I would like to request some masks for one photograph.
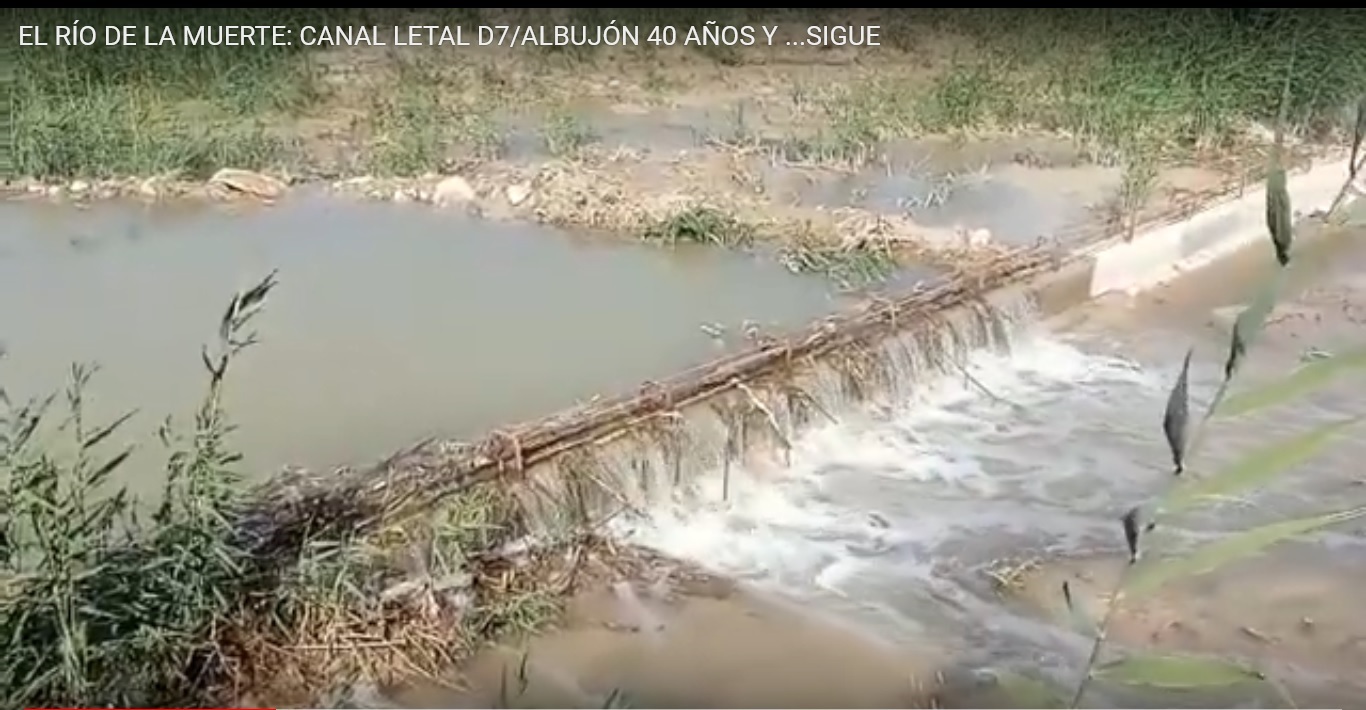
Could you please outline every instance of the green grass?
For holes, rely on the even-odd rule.
[[[817,241],[806,243],[797,241],[780,249],[779,261],[794,273],[818,274],[829,279],[842,289],[852,290],[876,285],[883,282],[895,272],[898,266],[894,255],[889,247],[872,245],[853,247],[823,244]]]
[[[754,244],[755,230],[753,226],[721,210],[706,205],[696,205],[676,212],[645,226],[642,237],[647,241],[673,246],[681,243],[707,245],[728,248],[744,248]]]
[[[370,112],[370,141],[364,155],[364,168],[370,172],[386,176],[410,176],[440,172],[459,157],[496,158],[504,151],[505,135],[486,112],[448,99],[448,91],[454,84],[434,62],[417,59],[406,59],[395,62],[396,72],[390,89],[376,92]]]
[[[545,149],[550,155],[561,158],[573,158],[589,145],[597,141],[597,134],[578,116],[566,109],[557,107],[546,114],[540,133]]]
[[[1358,39],[1366,29],[1366,12],[1358,9],[1316,12],[1264,10],[1250,16],[1223,9],[1173,10],[1161,13],[1121,10],[1025,10],[966,9],[906,11],[889,23],[889,44],[916,53],[915,38],[935,33],[962,39],[961,48],[925,79],[890,90],[886,87],[852,87],[827,109],[830,126],[866,125],[865,134],[1032,128],[1069,133],[1094,146],[1098,155],[1117,162],[1137,152],[1180,158],[1198,151],[1234,148],[1251,121],[1271,122],[1288,78],[1290,88],[1285,102],[1288,125],[1313,137],[1343,129],[1357,96],[1366,90],[1366,47]]]
[[[125,463],[131,447],[109,449],[132,414],[107,422],[87,422],[83,403],[93,370],[74,366],[62,413],[53,408],[56,397],[14,405],[5,398],[0,439],[0,554],[0,696],[7,707],[62,704],[156,704],[159,700],[192,695],[198,673],[215,661],[205,632],[211,623],[229,617],[234,594],[249,566],[243,549],[233,544],[228,513],[240,490],[233,466],[237,457],[225,444],[229,426],[219,403],[228,367],[251,341],[245,329],[275,283],[270,279],[234,298],[223,320],[219,343],[203,357],[209,372],[209,388],[188,432],[164,426],[161,439],[170,447],[163,499],[146,522],[138,521],[136,507],[124,491],[110,487],[109,477]]]
[[[833,83],[818,102],[824,124],[782,144],[781,156],[803,162],[861,162],[873,155],[879,142],[913,134],[1028,127],[1074,134],[1102,160],[1123,164],[1189,156],[1198,151],[1236,149],[1249,121],[1270,119],[1265,107],[1278,104],[1285,77],[1290,79],[1286,121],[1314,136],[1341,127],[1346,109],[1366,85],[1366,11],[1355,9],[1308,11],[1196,9],[1166,11],[940,9],[892,11],[885,19],[886,68],[867,65],[898,80],[850,78]],[[311,159],[291,133],[297,118],[320,106],[334,88],[321,80],[318,52],[301,47],[107,47],[98,45],[13,51],[10,170],[17,175],[57,179],[145,176],[177,170],[198,178],[224,166],[257,169],[291,165]],[[462,88],[403,69],[395,85],[373,86],[374,106],[367,107],[372,140],[359,164],[380,173],[411,175],[435,170],[461,150],[483,157],[498,155],[503,137],[488,118],[490,106],[456,106],[441,92]],[[82,23],[159,25],[407,23],[399,11],[250,10],[150,10],[137,12],[90,11]],[[664,24],[682,31],[704,23],[809,22],[816,18],[745,10],[648,9],[631,11],[576,10],[567,20],[593,26],[613,20],[647,30]],[[602,48],[546,49],[546,72],[574,73],[581,62],[596,62]],[[566,124],[547,124],[544,136],[555,151],[572,151],[591,136]],[[52,25],[70,19],[51,10],[19,10],[9,13],[9,32],[20,24]],[[733,67],[752,52],[723,47],[690,48],[720,67]],[[957,38],[955,55],[921,60],[922,38]],[[470,9],[435,12],[432,23],[502,22]],[[933,68],[905,81],[905,70],[924,60]],[[461,75],[459,66],[442,66],[441,74]],[[514,17],[532,21],[526,11],[512,11]]]
[[[787,236],[776,251],[777,260],[792,273],[818,275],[828,279],[841,289],[851,290],[869,287],[882,283],[899,267],[893,250],[887,244],[853,246],[833,245],[818,235],[806,232]],[[647,224],[641,236],[645,241],[671,247],[686,244],[710,246],[731,249],[746,249],[754,246],[761,236],[756,226],[719,209],[704,205],[694,205]]]
[[[393,93],[377,95],[372,112],[371,143],[366,154],[367,171],[381,175],[416,175],[439,171],[447,158],[451,147],[445,119],[447,115],[437,86],[429,81],[411,81],[408,71],[400,71],[398,88]]]
[[[11,101],[14,110],[10,129],[16,174],[44,178],[143,176],[178,170],[200,178],[223,166],[257,169],[287,162],[296,157],[290,138],[272,132],[280,117],[294,115],[313,104],[322,95],[315,68],[297,47],[105,47],[102,36],[95,46],[54,46],[17,52]],[[86,11],[81,18],[84,24],[146,24],[150,25],[249,24],[317,19],[310,11],[193,11],[159,10],[131,15],[114,11]],[[51,41],[52,25],[70,19],[42,9],[9,12],[9,33],[19,24],[43,25]]]

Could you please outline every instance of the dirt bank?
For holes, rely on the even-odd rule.
[[[1284,683],[1299,706],[1340,707],[1345,698],[1359,699],[1366,690],[1366,618],[1360,613],[1360,592],[1366,573],[1359,554],[1329,550],[1310,545],[1290,545],[1269,555],[1226,567],[1213,574],[1180,581],[1150,597],[1123,601],[1108,626],[1108,639],[1119,647],[1170,653],[1193,653],[1242,659]],[[1021,578],[1013,598],[1063,626],[1072,622],[1060,589],[1066,580],[1076,600],[1098,619],[1125,561],[1110,559],[1049,561]]]

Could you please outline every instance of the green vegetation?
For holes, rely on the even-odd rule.
[[[860,63],[870,70],[797,91],[793,105],[821,116],[820,125],[798,122],[791,138],[776,142],[785,158],[808,162],[865,160],[882,140],[919,133],[1028,127],[1071,134],[1091,147],[1096,158],[1133,166],[1139,184],[1152,155],[1164,158],[1239,149],[1250,120],[1266,121],[1288,75],[1287,120],[1313,137],[1339,127],[1352,99],[1366,89],[1366,10],[1190,9],[1158,13],[1118,9],[926,9],[893,11],[883,20],[882,64]],[[320,168],[318,162],[336,162],[336,144],[353,153],[340,166],[406,176],[441,168],[454,147],[485,157],[499,154],[503,133],[489,117],[493,108],[545,108],[566,98],[551,91],[598,67],[605,48],[526,50],[524,70],[474,63],[436,61],[438,49],[408,54],[382,49],[322,50],[303,47],[105,47],[102,38],[93,46],[29,48],[16,52],[11,123],[16,174],[57,179],[144,176],[176,171],[199,177],[221,166]],[[662,48],[648,43],[648,28],[667,25],[683,32],[704,22],[805,24],[823,19],[820,13],[690,10],[593,11],[573,10],[565,21],[595,27],[610,21],[643,27],[642,46],[614,59],[611,74],[644,86],[696,84],[696,79],[660,75]],[[419,21],[396,10],[155,11],[83,11],[82,24],[194,25],[255,24],[321,25],[408,24]],[[692,46],[689,50],[725,71],[742,71],[772,49]],[[550,121],[542,133],[552,152],[572,151],[589,137],[566,121]],[[10,25],[35,24],[48,28],[71,19],[45,9],[9,12]],[[438,24],[492,22],[480,10],[447,10],[423,19]],[[632,62],[639,60],[641,77],[635,82]],[[544,18],[515,17],[535,24]]]
[[[266,167],[288,159],[293,151],[292,137],[279,131],[280,118],[295,115],[320,98],[317,70],[297,47],[106,47],[102,35],[94,46],[52,46],[16,51],[15,83],[11,90],[14,169],[21,175],[49,178],[147,176],[175,170],[201,177],[226,165],[248,168]],[[175,10],[144,11],[133,19],[126,12],[85,10],[81,14],[82,23],[96,26],[129,24],[263,24],[316,21],[309,11],[198,11],[191,15]],[[45,10],[9,11],[10,25],[4,30],[14,36],[16,24],[42,25],[51,44],[54,24],[71,18]]]
[[[892,275],[898,266],[894,253],[887,242],[866,243],[856,246],[828,245],[818,240],[798,240],[783,247],[778,255],[780,260],[791,272],[820,274],[844,289],[855,289],[878,284]]]
[[[364,154],[366,170],[382,176],[409,176],[440,172],[458,157],[497,158],[504,150],[505,136],[499,126],[484,112],[473,110],[454,101],[446,94],[447,83],[440,69],[430,60],[408,58],[395,61],[393,89],[373,96],[367,128],[371,143]]]
[[[1272,121],[1277,115],[1267,107],[1283,106],[1289,125],[1302,129],[1344,128],[1355,100],[1366,88],[1366,49],[1353,40],[1366,26],[1366,14],[1359,10],[1317,13],[1288,10],[1195,9],[1162,13],[1097,9],[1093,10],[1035,10],[1024,19],[1001,10],[972,10],[946,14],[933,26],[965,33],[982,47],[982,59],[958,62],[955,71],[935,79],[919,111],[932,125],[970,126],[991,120],[1007,125],[1025,122],[1074,133],[1120,147],[1150,142],[1164,148],[1216,147],[1237,140],[1246,120]]]
[[[132,412],[107,423],[87,421],[84,403],[93,368],[75,367],[65,396],[18,403],[0,396],[0,706],[192,706],[237,701],[245,691],[309,702],[313,694],[359,678],[378,683],[445,671],[464,651],[494,635],[535,629],[557,613],[557,600],[515,574],[488,581],[470,553],[486,551],[507,540],[512,531],[511,506],[491,488],[476,488],[430,514],[384,525],[365,537],[314,537],[289,550],[262,550],[239,523],[252,500],[233,469],[239,457],[230,446],[232,427],[220,403],[229,367],[257,340],[248,329],[275,283],[272,276],[233,298],[220,324],[219,341],[204,353],[209,388],[186,429],[166,422],[159,434],[169,449],[163,495],[155,506],[141,505],[108,481],[129,459],[130,448],[115,445],[134,418]]]
[[[552,156],[564,158],[573,158],[584,148],[597,140],[595,132],[577,116],[563,108],[557,108],[547,113],[541,132],[546,151]]]
[[[873,286],[884,281],[894,273],[899,266],[890,243],[882,241],[846,245],[832,244],[828,240],[807,230],[795,235],[776,235],[781,242],[775,252],[780,263],[793,273],[821,275],[843,289],[857,289]],[[693,205],[645,225],[641,236],[645,241],[671,247],[683,244],[703,245],[732,249],[750,249],[760,240],[760,228],[722,210],[704,205]]]
[[[889,27],[889,42],[909,52],[924,51],[917,43],[933,37],[958,38],[945,66],[934,66],[921,78],[897,82],[874,79],[839,92],[826,111],[833,133],[859,136],[1030,129],[1075,136],[1094,159],[1126,168],[1126,192],[1138,194],[1151,179],[1153,162],[1242,153],[1254,122],[1270,123],[1287,80],[1286,120],[1292,131],[1315,140],[1345,129],[1354,100],[1366,89],[1366,48],[1354,39],[1366,30],[1366,13],[1359,10],[1308,12],[1296,10],[1190,9],[1156,13],[1119,9],[1046,9],[1028,10],[965,9],[905,12]]]
[[[645,240],[672,246],[682,243],[700,244],[730,248],[743,248],[751,246],[754,242],[755,230],[753,226],[721,210],[706,205],[697,205],[681,210],[644,227],[643,236]]]

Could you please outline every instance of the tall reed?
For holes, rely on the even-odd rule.
[[[240,457],[227,443],[232,427],[221,406],[228,368],[257,340],[249,328],[275,284],[274,274],[233,297],[220,321],[217,340],[202,353],[208,381],[202,401],[186,428],[167,420],[158,433],[169,449],[162,500],[145,520],[136,502],[110,479],[130,460],[132,446],[117,447],[112,455],[102,455],[135,417],[132,411],[105,423],[88,420],[85,395],[96,368],[74,365],[64,395],[13,403],[0,389],[0,706],[152,706],[197,695],[220,658],[209,626],[227,618],[247,584],[245,551],[234,544],[230,521],[243,491],[235,467]]]

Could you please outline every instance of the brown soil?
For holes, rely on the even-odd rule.
[[[1107,637],[1119,646],[1173,653],[1201,653],[1242,658],[1275,674],[1277,668],[1329,677],[1353,687],[1366,688],[1366,615],[1361,612],[1360,591],[1366,583],[1366,568],[1358,558],[1307,546],[1288,546],[1262,557],[1231,565],[1209,575],[1175,582],[1146,599],[1124,599],[1111,621]],[[1021,578],[1013,598],[1066,625],[1071,617],[1060,590],[1066,580],[1077,602],[1095,618],[1100,618],[1125,561],[1109,558],[1045,562]]]

